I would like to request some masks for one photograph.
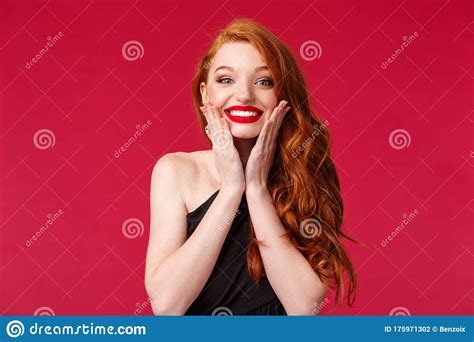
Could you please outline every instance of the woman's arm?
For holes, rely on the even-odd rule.
[[[288,101],[282,100],[274,110],[269,118],[265,123],[250,154],[245,171],[246,181],[246,194],[249,211],[257,239],[262,240],[265,246],[259,245],[259,249],[267,276],[272,287],[282,303],[288,315],[311,315],[315,306],[319,305],[325,295],[326,289],[309,263],[293,244],[282,236],[285,232],[275,207],[267,186],[269,172],[274,159],[277,137],[284,118],[290,107],[286,107]]]
[[[263,262],[266,274],[272,287],[283,305],[288,315],[312,315],[325,296],[326,288],[312,268],[310,264],[291,242],[282,236],[285,230],[278,216],[270,194],[267,188],[248,188],[246,192],[247,203],[257,239],[262,240],[265,246],[260,245],[259,249]]]
[[[177,155],[167,155],[158,161],[153,171],[151,189],[151,220],[150,237],[147,254],[145,283],[148,294],[152,302],[153,311],[155,315],[183,315],[202,290],[212,271],[236,213],[243,193],[238,187],[234,188],[222,186],[217,196],[193,234],[186,240],[187,232],[186,209],[180,189],[183,177],[190,177],[183,174]]]

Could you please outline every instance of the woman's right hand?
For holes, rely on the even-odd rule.
[[[203,107],[200,107],[207,121],[209,130],[208,136],[212,143],[212,149],[214,153],[215,163],[218,172],[220,176],[221,182],[220,189],[231,189],[235,191],[243,192],[245,189],[245,177],[242,164],[237,149],[235,148],[229,126],[225,119],[221,116],[216,108],[209,102],[205,100],[203,102]]]

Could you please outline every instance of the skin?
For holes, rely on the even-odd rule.
[[[269,171],[273,162],[278,132],[289,109],[285,100],[279,101],[270,82],[262,81],[271,79],[271,72],[261,67],[266,65],[258,51],[250,43],[236,42],[222,46],[212,61],[207,82],[201,84],[202,108],[210,129],[209,136],[213,145],[212,150],[189,153],[174,153],[163,156],[157,163],[153,171],[151,189],[151,226],[146,265],[145,284],[152,303],[153,312],[157,315],[183,315],[203,288],[211,273],[231,225],[244,191],[257,238],[266,245],[259,247],[266,273],[272,287],[289,315],[314,315],[314,308],[324,299],[326,288],[303,255],[288,241],[281,237],[285,230],[278,216],[267,186]],[[247,124],[234,123],[225,116],[224,109],[233,105],[250,105],[265,111],[257,122]],[[220,190],[204,217],[192,235],[186,240],[186,214],[196,208],[214,192],[216,188]],[[220,69],[216,71],[221,66],[228,66],[233,69]],[[219,81],[226,77],[225,83]]]

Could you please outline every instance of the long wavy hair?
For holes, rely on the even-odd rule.
[[[336,306],[339,307],[345,295],[344,272],[348,275],[347,301],[349,306],[354,305],[357,279],[353,266],[341,240],[345,238],[360,245],[360,243],[346,235],[341,229],[343,221],[343,201],[341,197],[339,181],[335,167],[330,157],[331,139],[326,127],[311,108],[305,81],[298,65],[290,49],[273,34],[264,27],[249,19],[236,19],[226,26],[213,40],[204,56],[200,60],[192,83],[194,103],[203,134],[209,139],[205,133],[206,120],[199,107],[203,106],[200,90],[201,81],[207,83],[210,65],[218,50],[225,44],[236,42],[248,42],[258,50],[269,67],[274,83],[274,87],[278,100],[285,99],[291,108],[282,124],[278,135],[274,161],[269,174],[268,186],[279,217],[285,229],[285,235],[306,258],[323,283],[335,291]],[[247,259],[249,273],[258,286],[265,273],[258,246],[264,242],[257,240],[252,222],[249,217],[250,232]]]

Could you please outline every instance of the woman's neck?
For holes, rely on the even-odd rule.
[[[245,168],[246,164],[251,152],[251,151],[255,144],[257,140],[257,138],[248,138],[250,139],[242,138],[238,138],[234,137],[233,139],[234,145],[236,148],[239,154],[242,164],[245,170]]]

